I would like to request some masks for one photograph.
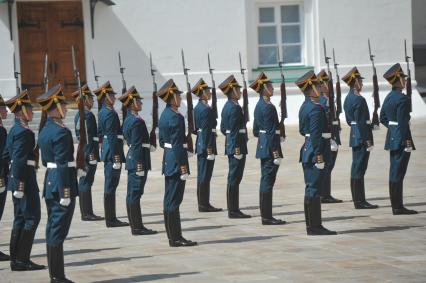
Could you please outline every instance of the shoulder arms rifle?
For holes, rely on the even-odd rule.
[[[81,86],[80,74],[76,63],[76,59],[74,45],[71,48],[72,55],[73,71],[79,92],[78,110],[79,114],[79,141],[77,151],[76,161],[77,169],[78,170],[86,171],[85,159],[84,154],[84,148],[87,143],[87,134],[85,114],[84,99],[82,91]]]
[[[16,93],[18,96],[21,92],[21,90],[19,82],[19,78],[20,72],[17,71],[16,66],[16,62],[15,53],[13,53],[13,57],[14,71],[14,75],[16,83]]]
[[[378,110],[380,107],[380,103],[379,90],[378,81],[374,59],[375,55],[372,54],[371,50],[370,39],[368,39],[368,45],[370,61],[371,61],[373,70],[373,91],[374,109],[372,120],[373,127],[374,129],[378,129],[380,125],[379,117],[378,114]]]
[[[48,73],[48,56],[46,52],[45,56],[44,65],[43,81],[44,93],[48,92],[49,88]],[[47,120],[47,113],[44,109],[41,112],[41,117],[40,119],[38,132],[40,133],[43,128],[44,127]],[[38,143],[34,149],[35,159],[35,168],[37,169],[39,168],[40,154],[40,150],[38,145]]]
[[[245,127],[246,129],[247,127],[246,126],[247,122],[250,120],[249,115],[249,105],[248,96],[247,83],[245,79],[245,74],[246,68],[245,70],[242,66],[241,52],[239,52],[239,58],[240,72],[242,76],[243,84],[243,90],[242,94],[243,98],[243,111]],[[246,136],[248,140],[248,134],[247,129],[246,130]]]
[[[122,66],[121,54],[122,53],[118,52],[119,66],[119,70],[121,74],[122,82],[122,94],[123,94],[128,91],[127,90],[126,82],[124,76],[124,72],[125,68],[123,67]],[[127,110],[125,106],[123,104],[121,109],[122,111],[122,117],[123,125],[125,120],[125,119],[127,115]]]
[[[186,68],[184,54],[183,48],[181,51],[182,62],[183,68],[183,72],[185,76],[186,80],[187,90],[186,96],[187,102],[187,117],[188,121],[187,140],[187,151],[191,153],[195,152],[194,151],[192,138],[191,134],[195,134],[195,129],[193,113],[193,105],[190,82],[189,84],[188,71],[191,69]]]
[[[96,61],[92,60],[92,65],[93,69],[94,79],[96,83],[97,88],[99,88],[99,80],[100,76],[97,75],[95,66],[95,62]],[[103,105],[99,103],[99,101],[97,101],[98,103],[98,113],[101,110],[102,106]]]
[[[336,121],[336,113],[334,97],[334,85],[331,71],[330,70],[330,63],[329,61],[331,58],[327,56],[326,44],[325,39],[323,39],[324,53],[325,62],[327,66],[328,77],[329,77],[328,83],[328,87],[329,111],[329,127],[332,137],[332,139],[336,140],[336,130],[333,126],[333,122]]]
[[[210,56],[208,52],[208,62],[209,72],[211,77],[212,85],[212,91],[211,89],[212,95],[212,108],[214,115],[214,116],[217,120],[218,116],[217,103],[217,98],[216,91],[215,82],[213,74],[214,69],[212,68],[211,67]]]
[[[286,97],[286,91],[285,78],[284,74],[283,69],[284,62],[282,61],[281,60],[279,47],[277,47],[278,61],[278,65],[280,69],[281,81],[280,87],[281,99],[280,104],[281,116],[279,126],[281,140],[285,140],[286,136],[286,132],[285,127],[284,120],[288,117]]]
[[[335,83],[336,89],[336,118],[338,126],[338,130],[340,131],[341,130],[340,117],[341,112],[342,114],[342,109],[341,92],[340,77],[338,71],[338,65],[340,65],[336,62],[335,51],[333,47],[333,63],[336,75],[336,85]]]
[[[409,107],[411,113],[412,111],[412,92],[411,75],[410,64],[409,59],[412,58],[408,56],[407,51],[407,44],[405,39],[404,41],[405,59],[407,65],[407,69],[406,88],[406,94],[409,99]]]
[[[156,134],[156,130],[158,126],[158,103],[157,90],[157,86],[155,77],[155,73],[156,71],[153,66],[151,52],[150,55],[150,66],[151,74],[153,82],[152,106],[152,128],[150,134],[150,145],[155,148],[157,147]]]

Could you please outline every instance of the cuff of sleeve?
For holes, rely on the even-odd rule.
[[[63,198],[70,198],[71,192],[70,188],[64,188],[63,191]]]

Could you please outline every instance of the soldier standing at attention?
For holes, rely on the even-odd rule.
[[[410,98],[405,95],[402,91],[406,85],[406,76],[398,62],[390,68],[383,76],[392,86],[392,91],[388,94],[383,103],[380,114],[380,120],[383,125],[388,128],[385,144],[385,150],[389,150],[390,156],[389,187],[389,191],[393,215],[413,214],[417,214],[417,211],[405,208],[403,204],[403,183],[412,150],[415,150],[410,128]]]
[[[35,235],[41,217],[39,190],[36,177],[34,147],[35,149],[35,135],[28,125],[33,117],[31,102],[27,91],[23,91],[18,95],[5,102],[11,112],[15,114],[15,123],[12,127],[7,137],[5,149],[6,155],[10,157],[11,161],[10,172],[8,182],[8,190],[13,193],[14,213],[14,218],[10,244],[10,266],[12,271],[41,270],[46,266],[33,263],[30,258],[33,243]]]
[[[170,247],[190,246],[194,246],[198,243],[186,239],[182,236],[180,214],[179,207],[182,202],[184,194],[186,180],[190,173],[189,168],[187,147],[185,133],[185,123],[184,118],[178,110],[181,103],[181,92],[177,87],[172,79],[169,79],[156,94],[168,104],[161,115],[159,123],[159,144],[164,150],[162,169],[162,173],[165,177],[164,214],[165,227],[169,241]]]
[[[325,110],[319,101],[319,83],[315,74],[313,71],[309,71],[295,83],[300,88],[307,98],[306,98],[299,111],[299,133],[305,137],[305,141],[300,151],[300,161],[303,167],[305,184],[305,189],[304,206],[306,225],[308,235],[336,235],[336,231],[331,231],[322,226],[320,191],[322,180],[324,176],[324,169],[325,165],[324,158],[324,149],[325,139],[324,135],[327,129],[327,120]]]
[[[363,78],[356,67],[354,67],[341,79],[346,82],[350,88],[350,90],[344,101],[344,108],[347,124],[351,127],[350,136],[350,147],[352,147],[352,156],[351,179],[350,183],[353,202],[356,209],[374,209],[378,208],[378,205],[372,205],[366,201],[365,192],[364,176],[367,169],[370,152],[374,148],[373,139],[372,127],[370,119],[370,115],[367,103],[364,97],[360,93],[363,86],[362,82]]]
[[[331,173],[334,168],[338,152],[338,148],[341,143],[340,138],[340,134],[339,125],[332,124],[332,127],[336,127],[338,128],[334,131],[336,134],[335,140],[331,138],[331,129],[327,130],[330,134],[330,138],[325,139],[324,156],[325,162],[324,177],[321,185],[321,189],[320,194],[322,203],[341,203],[342,200],[334,198],[331,194]],[[329,104],[329,93],[328,84],[329,78],[326,71],[323,69],[318,73],[317,77],[319,81],[321,93],[319,101],[325,109],[327,114],[327,125],[330,125],[331,113],[330,115],[331,108]],[[332,121],[333,123],[336,121]]]
[[[231,75],[218,86],[228,98],[228,100],[223,107],[221,115],[221,122],[220,129],[222,134],[226,136],[225,147],[225,153],[228,157],[229,170],[227,184],[227,198],[228,218],[250,218],[251,216],[240,211],[239,206],[239,186],[243,176],[245,165],[247,150],[247,131],[245,127],[243,111],[238,101],[241,97],[241,87],[238,83],[233,75]]]
[[[261,177],[259,194],[260,200],[260,208],[262,223],[264,225],[281,225],[286,223],[284,220],[275,219],[272,215],[273,189],[279,167],[283,157],[281,147],[278,114],[275,106],[271,103],[270,99],[273,94],[274,90],[272,83],[263,72],[262,72],[254,82],[249,86],[254,90],[261,95],[255,109],[254,113],[253,132],[254,136],[258,138],[256,153],[256,158],[261,160]]]
[[[98,99],[98,103],[102,105],[102,108],[98,114],[98,137],[103,140],[101,151],[101,159],[104,163],[104,174],[105,178],[104,189],[104,206],[106,227],[118,227],[127,226],[130,224],[118,220],[116,216],[116,192],[120,179],[122,162],[125,160],[123,148],[123,137],[118,114],[114,109],[115,97],[115,93],[111,86],[109,80],[94,92]]]
[[[2,120],[7,118],[7,111],[6,106],[3,99],[0,94],[0,220],[1,220],[5,205],[6,198],[7,194],[7,177],[9,169],[9,161],[8,152],[4,156],[3,154],[6,143],[7,135],[7,130],[3,125]],[[10,256],[5,254],[0,251],[0,261],[10,261]]]
[[[84,151],[86,170],[87,171],[85,176],[80,176],[78,185],[79,191],[79,197],[81,217],[82,221],[96,221],[103,220],[103,217],[97,216],[93,213],[92,194],[92,188],[99,158],[99,138],[97,134],[97,125],[95,116],[91,111],[94,102],[92,93],[88,86],[84,85],[81,89],[84,101],[87,138],[87,143],[85,146]],[[74,119],[76,137],[79,138],[80,131],[79,126],[79,113],[77,112]],[[80,91],[78,90],[71,95],[75,98],[78,104],[80,97]]]
[[[132,235],[143,235],[156,234],[157,232],[147,228],[143,225],[140,200],[143,194],[149,170],[151,170],[150,145],[149,134],[144,120],[139,116],[138,112],[142,110],[142,98],[133,85],[127,92],[122,95],[119,99],[126,108],[128,114],[123,124],[123,131],[124,137],[129,147],[127,154],[125,168],[128,172],[127,194],[126,201],[127,211]]]
[[[197,178],[197,190],[198,208],[199,212],[215,212],[222,211],[222,209],[213,207],[210,203],[210,184],[215,161],[215,156],[217,155],[216,138],[216,131],[217,121],[211,106],[207,103],[211,98],[211,89],[203,79],[200,79],[190,92],[199,97],[199,101],[194,110],[195,127],[197,130],[196,149],[197,159],[197,167],[198,171]]]
[[[78,190],[76,166],[74,159],[74,148],[72,134],[70,130],[64,125],[62,119],[64,119],[67,111],[65,99],[62,90],[62,86],[58,84],[46,93],[37,98],[37,102],[41,105],[43,111],[47,111],[47,120],[45,125],[39,135],[38,143],[41,151],[42,162],[47,168],[44,183],[44,188],[43,195],[45,199],[48,215],[46,230],[46,240],[49,271],[51,282],[72,282],[65,278],[64,269],[63,243],[69,231],[75,207],[75,199],[78,194]]]

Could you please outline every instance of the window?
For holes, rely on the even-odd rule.
[[[279,60],[287,64],[302,64],[302,28],[301,5],[280,5],[272,6],[258,8],[258,26],[257,30],[258,34],[258,61],[260,66],[276,65],[278,62],[278,49],[282,58]]]

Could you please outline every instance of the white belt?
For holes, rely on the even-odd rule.
[[[27,160],[27,163],[25,163],[29,166],[35,166],[36,163],[35,160]],[[13,163],[15,161],[11,160],[10,163]]]
[[[58,168],[58,165],[57,164],[52,162],[48,162],[47,164],[47,168],[51,169]],[[76,162],[72,161],[74,162],[69,162],[67,163],[67,167],[76,167]]]
[[[259,130],[259,133],[265,134],[268,132],[265,130]],[[275,134],[279,135],[281,133],[279,132],[281,131],[277,130],[276,129]]]
[[[333,120],[332,125],[339,125],[339,122],[338,121],[334,121]]]
[[[237,132],[245,134],[246,133],[246,129],[239,129],[239,131]],[[226,134],[232,133],[231,132],[231,130],[226,130]]]
[[[331,138],[331,133],[322,133],[322,138],[328,139]],[[310,137],[310,134],[305,134],[305,137]]]
[[[212,129],[210,130],[214,133],[216,133],[216,129]],[[202,129],[201,128],[196,131],[201,132],[202,132]]]
[[[93,137],[93,139],[91,140],[98,142],[99,142],[99,137]]]
[[[388,125],[391,126],[397,126],[398,124],[398,122],[394,121],[389,121]]]
[[[117,138],[123,140],[124,139],[123,135],[117,135]],[[107,139],[109,137],[106,135],[104,135],[104,139]]]
[[[351,125],[356,125],[358,123],[355,121],[351,121]]]
[[[366,120],[366,124],[369,125],[371,124],[371,121],[370,120]]]
[[[151,145],[148,143],[142,143],[142,147],[146,148],[150,148]]]
[[[168,143],[164,143],[164,147],[167,148],[171,149],[172,148],[172,144]],[[187,148],[188,147],[186,143],[184,143],[183,146],[183,148]]]

